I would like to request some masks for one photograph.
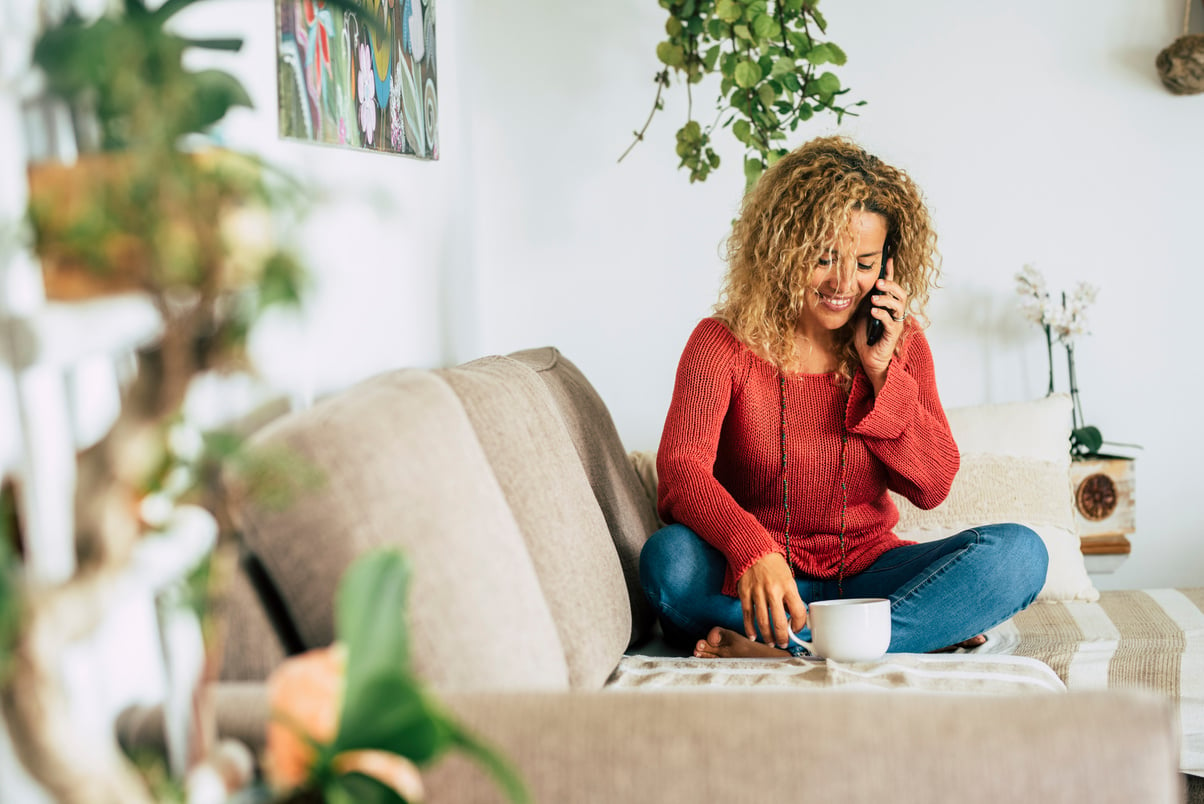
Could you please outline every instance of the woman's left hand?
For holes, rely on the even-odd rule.
[[[892,257],[887,263],[887,277],[876,281],[875,287],[884,293],[874,298],[868,313],[884,323],[883,336],[871,347],[867,342],[866,328],[863,324],[855,329],[855,344],[862,366],[876,393],[880,390],[885,381],[888,368],[899,340],[905,328],[908,296],[901,286],[893,281],[894,262]]]

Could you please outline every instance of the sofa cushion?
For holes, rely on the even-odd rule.
[[[246,503],[241,507],[246,544],[259,558],[286,606],[306,648],[325,646],[333,640],[333,602],[338,579],[351,561],[367,549],[385,545],[400,546],[412,566],[407,613],[415,673],[439,689],[563,689],[569,685],[563,647],[521,533],[458,398],[441,378],[429,371],[402,370],[370,379],[305,411],[278,420],[257,435],[252,442],[263,457],[284,446],[291,459],[316,469],[323,476],[315,488],[300,491],[280,509]]]
[[[531,368],[511,358],[494,356],[438,372],[458,394],[526,542],[565,651],[571,687],[597,688],[603,685],[630,641],[632,616],[622,567],[604,518],[588,482],[585,470],[546,385]]]
[[[631,644],[639,643],[649,632],[654,620],[654,613],[643,591],[639,577],[639,555],[649,535],[659,527],[654,501],[650,502],[636,473],[633,469],[608,409],[600,396],[580,370],[553,346],[512,353],[510,357],[532,368],[549,389],[562,420],[572,440],[598,504],[604,516],[622,566],[632,610]]]
[[[1075,525],[1069,475],[1070,396],[1059,394],[1036,400],[952,408],[946,414],[961,455],[961,467],[945,502],[933,509],[923,512],[899,495],[892,495],[901,515],[895,532],[902,538],[925,542],[950,535],[970,527],[991,522],[1012,521],[1030,526],[1044,541],[1050,558],[1046,582],[1037,600],[1098,600],[1099,594],[1087,574]]]

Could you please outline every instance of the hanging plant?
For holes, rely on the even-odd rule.
[[[690,170],[690,181],[704,181],[721,162],[711,143],[714,131],[726,127],[746,147],[744,171],[748,187],[789,149],[783,145],[789,133],[820,112],[834,113],[839,123],[851,110],[838,102],[848,91],[834,73],[822,69],[824,65],[844,65],[847,55],[834,43],[822,40],[828,24],[817,8],[818,0],[658,0],[669,13],[665,28],[668,37],[657,45],[656,56],[665,67],[655,77],[657,92],[649,117],[619,161],[643,138],[657,110],[663,109],[663,95],[673,73],[684,79],[689,97],[686,123],[678,130],[676,151],[681,160],[679,167]],[[720,79],[715,118],[706,126],[695,119],[691,86],[716,73]]]

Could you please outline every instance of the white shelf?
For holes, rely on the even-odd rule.
[[[51,365],[66,369],[94,356],[120,356],[153,342],[162,330],[162,319],[149,297],[143,294],[123,294],[94,300],[75,302],[49,302],[29,316],[10,316],[4,322],[8,337],[0,343],[0,360],[19,370],[34,365]]]

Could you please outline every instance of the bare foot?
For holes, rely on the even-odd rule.
[[[742,634],[716,626],[711,630],[706,638],[697,642],[693,655],[698,658],[781,658],[790,656],[790,652],[759,642],[754,642]]]
[[[931,651],[933,653],[951,653],[958,649],[965,649],[970,650],[981,646],[987,642],[987,637],[981,634],[964,641],[939,650]]]

